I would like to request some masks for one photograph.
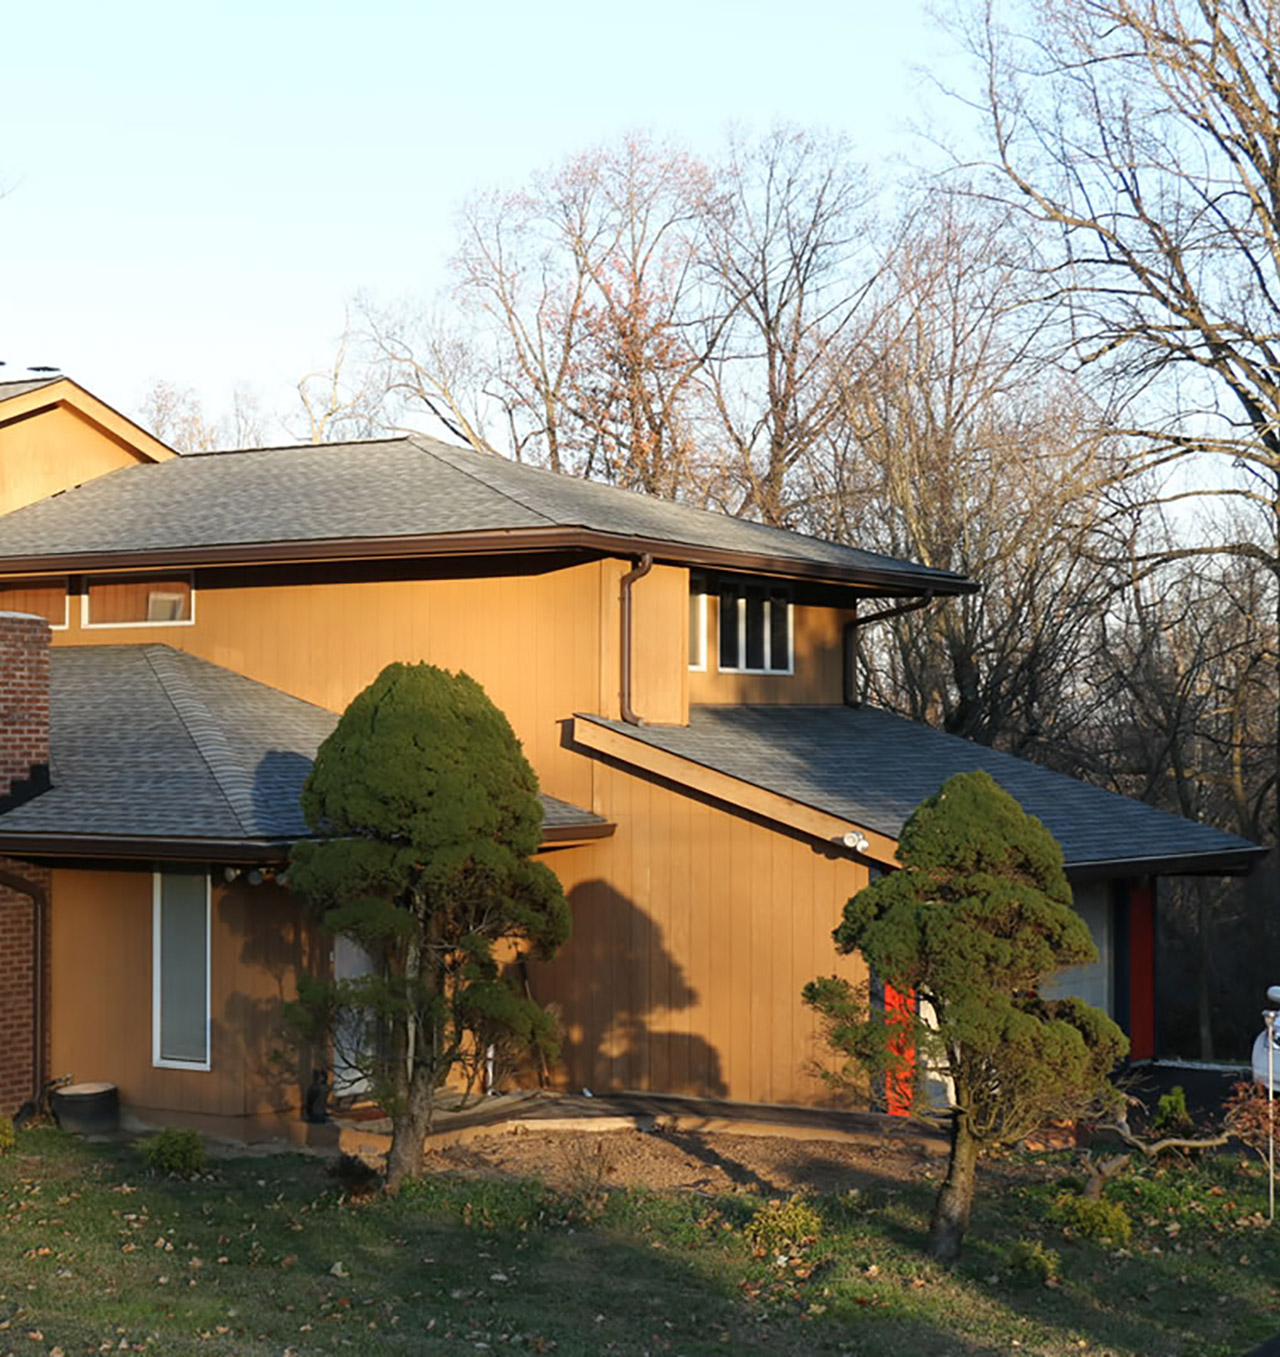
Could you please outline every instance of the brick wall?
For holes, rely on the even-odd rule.
[[[30,897],[0,882],[0,1114],[11,1115],[33,1092],[37,1076],[33,1066],[33,1008],[36,959],[33,954],[33,903]],[[0,859],[0,871],[42,887],[47,899],[51,881],[51,871],[23,862]],[[40,960],[44,974],[46,1009],[44,1038],[46,1071],[49,1057],[49,1007],[50,985],[48,922],[47,918],[44,936],[44,955]]]
[[[46,619],[20,613],[0,612],[0,811],[46,789],[48,785],[50,705],[50,628]]]
[[[41,617],[0,611],[0,812],[45,790],[49,784],[49,624]],[[33,902],[29,896],[0,881],[0,1114],[11,1114],[33,1092],[38,1073],[33,1067],[33,1010],[37,965],[45,975],[46,1015],[49,980],[47,926],[44,957],[33,956]],[[0,871],[49,889],[50,873],[30,864],[0,859]],[[47,1068],[48,1021],[45,1030]]]

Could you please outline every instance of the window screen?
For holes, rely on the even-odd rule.
[[[155,987],[156,1059],[162,1063],[207,1065],[209,1017],[208,973],[209,906],[207,877],[204,873],[168,871],[158,874],[155,913]]]

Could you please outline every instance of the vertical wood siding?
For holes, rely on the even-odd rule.
[[[828,846],[723,808],[650,777],[598,763],[596,810],[618,822],[614,838],[546,855],[564,883],[573,909],[574,935],[555,962],[531,967],[534,996],[559,1007],[566,1030],[558,1077],[566,1088],[649,1090],[750,1101],[809,1104],[830,1101],[829,1091],[814,1072],[815,1064],[830,1065],[814,1018],[799,999],[804,983],[821,974],[839,973],[856,982],[866,978],[860,958],[838,958],[830,937],[847,899],[867,882],[867,868]]]
[[[152,1064],[152,875],[147,871],[58,867],[54,872],[51,941],[54,996],[51,1024],[52,1069],[80,1080],[108,1080],[118,1085],[123,1103],[141,1115],[177,1113],[224,1119],[231,1134],[245,1118],[298,1110],[310,1063],[286,1039],[282,1023],[282,1001],[295,997],[298,971],[327,964],[327,948],[294,898],[275,886],[224,886],[214,877],[211,940],[211,1070],[156,1069]]]

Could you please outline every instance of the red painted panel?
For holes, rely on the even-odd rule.
[[[1132,885],[1129,892],[1129,1015],[1130,1059],[1154,1058],[1155,1048],[1154,978],[1155,922],[1154,890],[1150,884],[1145,882]]]
[[[891,1049],[900,1062],[897,1071],[887,1076],[885,1091],[886,1108],[891,1116],[908,1116],[912,1107],[915,1078],[915,1051],[911,1033],[915,1007],[915,996],[912,990],[902,992],[887,983],[883,986],[886,1023],[901,1028],[899,1035],[892,1040]]]

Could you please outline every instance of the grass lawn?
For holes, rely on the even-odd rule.
[[[44,1130],[19,1134],[16,1150],[0,1159],[0,1353],[187,1352],[239,1354],[554,1352],[558,1354],[767,1352],[773,1354],[1124,1354],[1234,1357],[1280,1329],[1280,1235],[1265,1223],[1265,1179],[1257,1166],[1230,1155],[1193,1168],[1139,1169],[1108,1186],[1108,1197],[1128,1208],[1134,1235],[1125,1249],[1079,1237],[1050,1216],[1064,1184],[1054,1160],[1007,1160],[993,1166],[961,1267],[949,1275],[920,1254],[934,1185],[894,1183],[850,1195],[812,1197],[822,1228],[810,1244],[756,1251],[744,1230],[761,1204],[759,1197],[617,1191],[585,1202],[531,1183],[427,1178],[397,1198],[343,1204],[322,1163],[299,1155],[219,1161],[210,1176],[191,1183],[151,1174],[134,1147],[90,1145]]]

